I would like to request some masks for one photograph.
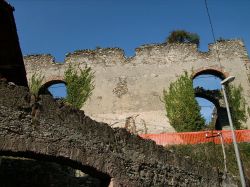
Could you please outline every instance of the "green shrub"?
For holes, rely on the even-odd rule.
[[[29,84],[30,92],[36,97],[38,97],[39,91],[42,85],[44,78],[44,76],[39,73],[34,73],[30,79]]]
[[[179,77],[177,81],[171,83],[168,91],[165,90],[163,91],[165,107],[170,124],[174,127],[177,132],[192,131],[198,131],[204,128],[205,126],[205,121],[203,117],[201,116],[200,112],[200,108],[196,100],[195,99],[195,95],[192,83],[192,80],[190,76],[189,77],[186,71],[185,74]]]
[[[93,84],[94,74],[90,67],[86,67],[86,65],[84,69],[78,69],[79,70],[77,73],[77,69],[71,66],[70,65],[66,71],[65,70],[64,77],[65,81],[67,85],[67,95],[65,99],[66,101],[67,102],[71,104],[75,107],[79,109],[84,105],[87,100],[91,95],[94,88],[94,82]]]
[[[242,95],[243,89],[241,85],[237,86],[229,85],[231,86],[228,86],[226,90],[227,90],[228,101],[229,103],[232,119],[235,129],[241,129],[242,127],[242,123],[246,122],[247,118],[247,112],[246,114],[247,109],[246,106],[246,102],[244,96]]]
[[[223,152],[221,144],[207,143],[203,143],[205,144],[185,145],[174,145],[165,147],[181,157],[189,157],[195,162],[201,162],[205,164],[203,165],[206,165],[218,168],[221,172],[223,172],[225,167],[224,163],[224,159]],[[226,165],[229,173],[230,173],[239,178],[239,173],[236,159],[235,155],[234,146],[231,144],[225,144],[226,161]],[[250,172],[247,172],[250,167],[250,143],[238,143],[239,150],[242,163],[244,167],[246,176],[250,179]]]
[[[197,45],[198,47],[199,45],[200,39],[198,34],[194,33],[191,33],[184,30],[174,30],[176,31],[172,31],[168,37],[167,40],[168,43],[193,43]]]

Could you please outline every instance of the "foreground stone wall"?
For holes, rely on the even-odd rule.
[[[42,72],[46,77],[44,82],[48,82],[54,80],[63,80],[63,74],[68,65],[71,64],[81,67],[87,65],[92,67],[95,72],[95,89],[91,97],[83,108],[86,114],[99,121],[103,121],[114,126],[124,126],[127,117],[134,117],[138,127],[138,129],[141,133],[145,132],[145,124],[149,132],[158,133],[168,131],[174,131],[174,129],[169,125],[164,107],[164,103],[161,101],[163,89],[168,87],[172,81],[175,81],[185,70],[190,74],[199,74],[205,70],[212,70],[221,73],[224,77],[232,75],[237,77],[234,84],[241,84],[244,90],[247,102],[250,107],[250,102],[248,94],[250,90],[248,77],[249,71],[249,59],[242,40],[229,40],[209,45],[209,52],[198,52],[196,45],[188,44],[163,44],[145,45],[137,48],[135,56],[128,58],[125,57],[123,50],[116,48],[111,48],[91,50],[83,50],[67,54],[64,64],[55,63],[52,55],[32,55],[24,57],[28,78],[36,71]],[[249,121],[246,126],[250,127]],[[220,64],[218,61],[219,56]]]
[[[35,120],[31,113],[30,98],[27,88],[11,85],[0,81],[0,155],[25,157],[34,159],[54,162],[76,168],[101,180],[101,186],[108,186],[108,179],[113,178],[113,183],[117,186],[146,186],[224,186],[234,186],[235,182],[229,183],[222,178],[222,174],[212,167],[191,158],[181,158],[173,152],[161,146],[157,146],[153,141],[148,140],[144,140],[137,136],[129,133],[124,129],[117,128],[113,129],[106,124],[97,122],[86,116],[83,112],[54,101],[50,96],[41,96],[40,101],[40,110],[39,114]]]

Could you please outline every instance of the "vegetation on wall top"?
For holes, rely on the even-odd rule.
[[[199,46],[200,40],[200,39],[199,35],[195,33],[191,33],[184,30],[174,30],[176,31],[172,31],[168,37],[167,40],[168,43],[193,43],[197,45],[198,46]]]

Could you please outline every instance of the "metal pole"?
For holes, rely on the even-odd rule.
[[[225,151],[224,142],[222,135],[222,133],[220,132],[215,135],[212,134],[212,136],[208,136],[207,132],[206,134],[206,138],[209,138],[216,137],[220,136],[220,140],[221,142],[222,148],[224,159],[224,175],[226,178],[227,174],[227,168],[226,164],[227,166],[226,159],[226,155]]]
[[[217,134],[220,136],[220,139],[222,147],[224,159],[224,171],[226,177],[227,174],[227,168],[226,155],[225,151],[224,142],[222,135],[221,131],[220,133]]]
[[[225,102],[228,116],[229,121],[232,134],[233,141],[235,153],[236,154],[236,158],[238,166],[242,187],[246,187],[246,184],[244,176],[241,162],[240,157],[239,150],[237,145],[236,138],[233,125],[231,117],[231,113],[230,112],[227,98],[225,90],[225,88],[224,84],[222,84],[222,88]]]

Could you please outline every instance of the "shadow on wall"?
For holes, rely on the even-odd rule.
[[[76,177],[76,170],[72,168],[62,165],[57,164],[52,162],[47,162],[28,159],[22,158],[4,157],[0,157],[1,164],[0,166],[0,170],[1,186],[6,187],[42,187],[46,186],[61,187],[67,186],[74,187],[83,187],[81,186],[90,187],[94,186],[101,187],[101,181],[86,174],[81,175],[83,176]]]
[[[2,151],[0,154],[0,173],[1,185],[8,187],[34,187],[34,186],[38,187],[51,186],[53,183],[53,187],[57,187],[68,186],[72,187],[91,186],[97,186],[104,187],[110,184],[111,179],[108,175],[98,171],[94,168],[88,166],[84,166],[74,161],[60,157],[56,157],[39,154],[37,154],[30,152],[18,152]],[[84,171],[83,176],[76,176],[76,171],[80,171],[78,170]]]

